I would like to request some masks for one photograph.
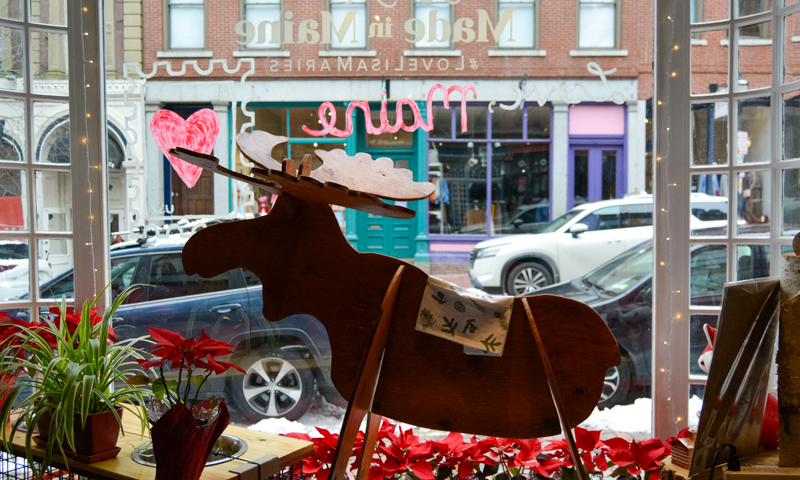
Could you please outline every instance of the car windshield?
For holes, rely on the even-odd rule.
[[[547,233],[555,231],[574,218],[582,212],[583,212],[583,209],[574,210],[574,209],[553,220],[553,221],[537,230],[537,233]]]
[[[619,295],[638,283],[645,277],[652,273],[653,263],[653,252],[652,245],[646,245],[629,252],[607,263],[585,277],[583,281],[613,296]]]

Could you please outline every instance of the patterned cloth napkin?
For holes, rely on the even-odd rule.
[[[416,325],[416,330],[430,334],[493,354],[502,355],[506,340],[514,299],[510,296],[493,296],[477,293],[435,277],[429,277],[425,287]]]

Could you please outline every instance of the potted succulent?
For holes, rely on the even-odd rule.
[[[18,379],[12,390],[6,387],[0,393],[8,395],[0,410],[0,418],[7,418],[14,402],[20,401],[17,409],[20,413],[9,430],[4,430],[3,439],[7,447],[24,422],[28,425],[25,437],[26,457],[38,478],[50,463],[54,452],[86,462],[97,461],[115,456],[119,453],[116,443],[122,424],[122,411],[127,410],[140,419],[143,434],[147,427],[144,403],[140,389],[134,386],[112,387],[142,370],[135,360],[143,357],[144,352],[134,345],[147,337],[118,341],[109,325],[110,318],[133,290],[129,288],[118,295],[101,317],[95,307],[97,300],[84,303],[80,314],[68,309],[64,299],[58,307],[50,310],[54,318],[44,317],[37,323],[12,319],[15,331],[3,340],[0,356],[0,376],[24,369],[29,376]],[[37,439],[45,451],[38,473],[31,449]],[[34,425],[38,426],[39,436],[35,437]],[[25,391],[31,393],[26,399]]]
[[[198,480],[207,460],[216,442],[227,426],[230,419],[224,400],[217,402],[215,397],[198,402],[198,393],[212,373],[220,374],[231,368],[244,372],[242,368],[234,364],[216,360],[216,357],[230,354],[235,349],[232,345],[210,338],[202,330],[199,340],[184,337],[177,333],[162,329],[148,327],[151,338],[156,342],[150,349],[155,358],[151,360],[137,360],[143,369],[158,369],[160,374],[155,380],[141,374],[128,379],[130,384],[144,385],[151,384],[153,393],[148,402],[147,412],[151,424],[151,436],[156,465],[156,480]],[[167,380],[164,371],[164,365],[178,371],[178,379]],[[205,371],[205,374],[194,375],[199,371]]]

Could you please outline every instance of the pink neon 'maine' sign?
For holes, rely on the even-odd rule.
[[[319,120],[324,130],[312,130],[305,125],[301,126],[305,133],[314,136],[322,136],[328,134],[339,137],[346,137],[352,134],[353,130],[352,112],[356,108],[361,108],[365,116],[367,134],[377,135],[387,132],[394,133],[402,129],[408,132],[421,128],[425,131],[433,130],[432,98],[435,91],[441,89],[444,93],[444,107],[449,109],[449,94],[454,91],[461,92],[461,132],[467,132],[467,92],[472,92],[475,100],[477,98],[476,91],[472,85],[463,86],[453,86],[446,88],[439,83],[429,90],[427,98],[427,122],[423,121],[418,107],[415,102],[410,99],[400,99],[396,105],[396,121],[394,125],[389,125],[387,117],[387,107],[386,100],[381,101],[380,126],[376,127],[372,124],[369,101],[356,101],[349,104],[346,113],[346,126],[345,130],[336,129],[335,125],[337,117],[335,108],[331,102],[323,102],[318,109]],[[408,105],[414,116],[415,122],[411,125],[404,125],[402,111],[403,105]],[[326,109],[330,116],[330,121],[326,113]],[[382,95],[387,94],[383,90]]]

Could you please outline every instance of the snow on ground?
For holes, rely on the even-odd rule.
[[[651,421],[652,401],[648,398],[640,398],[630,405],[619,406],[603,410],[595,409],[589,418],[580,425],[584,429],[602,431],[601,438],[608,438],[621,435],[628,440],[642,441],[651,438]],[[321,437],[315,427],[323,428],[336,433],[340,431],[346,409],[328,403],[321,397],[317,397],[315,405],[298,421],[293,422],[283,419],[265,419],[247,428],[273,434],[284,434],[292,432],[308,433],[311,437]],[[699,419],[697,414],[702,406],[702,399],[695,396],[689,400],[689,424],[696,429]],[[427,440],[445,438],[446,432],[414,427],[414,433]],[[410,425],[400,424],[405,431]]]

